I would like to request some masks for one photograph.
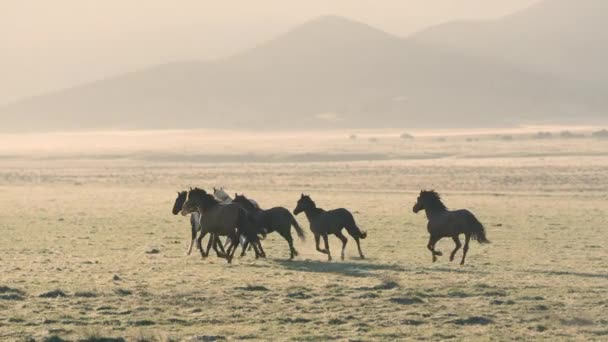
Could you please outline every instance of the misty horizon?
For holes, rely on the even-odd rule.
[[[321,2],[311,2],[307,5],[300,5],[300,15],[276,4],[276,12],[269,16],[268,9],[261,6],[256,10],[258,14],[248,18],[221,5],[210,11],[202,2],[182,3],[182,9],[165,8],[160,1],[149,3],[146,14],[151,18],[133,22],[130,18],[138,8],[130,5],[118,6],[110,2],[89,7],[70,0],[54,1],[53,5],[37,4],[38,8],[23,3],[5,4],[0,19],[5,47],[4,60],[0,65],[0,73],[4,75],[0,85],[0,106],[36,96],[164,64],[192,60],[217,60],[234,55],[274,38],[316,18],[335,15],[366,23],[396,36],[405,37],[438,24],[461,20],[481,20],[501,17],[533,4],[538,0],[522,0],[505,2],[468,0],[453,4],[412,1],[384,1],[383,7],[366,5],[358,2],[336,2],[332,5]],[[104,16],[112,16],[116,24],[112,25],[98,20]],[[158,44],[148,40],[151,34],[157,36]],[[63,10],[66,14],[72,11],[77,15],[66,16],[59,11]],[[216,18],[205,13],[219,12]],[[201,18],[206,24],[197,22],[197,15]],[[40,56],[46,56],[47,61],[41,61]],[[202,30],[192,31],[198,25]]]
[[[492,15],[488,13],[473,20],[455,20],[457,11],[437,24],[419,25],[405,36],[389,32],[385,26],[339,14],[317,16],[281,30],[272,37],[261,39],[252,34],[239,38],[245,47],[213,59],[183,57],[151,66],[139,65],[122,74],[95,79],[0,106],[0,114],[5,120],[4,131],[32,131],[132,129],[171,129],[196,128],[253,130],[383,128],[399,127],[420,128],[513,127],[528,125],[601,125],[606,121],[605,113],[608,108],[605,92],[608,76],[603,65],[608,56],[608,50],[600,48],[608,42],[605,27],[607,6],[600,0],[587,0],[574,4],[565,0],[542,0],[524,3],[517,11]],[[105,63],[104,55],[99,55],[91,68]]]

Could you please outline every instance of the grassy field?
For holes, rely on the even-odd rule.
[[[0,335],[2,341],[54,338],[95,341],[107,337],[146,341],[284,340],[313,341],[337,340],[366,341],[411,340],[608,340],[608,154],[608,141],[589,139],[535,139],[523,134],[505,138],[504,133],[461,136],[431,135],[405,141],[390,132],[363,132],[354,141],[345,134],[318,134],[312,143],[306,136],[243,137],[239,140],[219,134],[206,139],[147,135],[138,139],[128,135],[100,137],[73,136],[44,143],[45,137],[1,137],[0,162]],[[220,185],[256,199],[263,207],[284,206],[292,210],[301,192],[309,193],[321,208],[347,207],[369,235],[361,244],[368,259],[359,261],[352,238],[347,249],[347,260],[328,263],[325,256],[315,251],[305,216],[296,217],[307,233],[307,240],[295,242],[301,256],[290,262],[287,242],[272,234],[263,242],[268,258],[257,260],[251,254],[230,264],[213,256],[204,260],[197,254],[185,256],[190,234],[188,219],[170,214],[176,191],[194,185],[209,188]],[[421,187],[439,191],[450,208],[470,208],[485,225],[491,245],[472,244],[464,267],[444,257],[433,265],[427,246],[426,220],[423,214],[413,215],[411,208]],[[454,246],[448,238],[437,245],[446,255]],[[339,240],[331,237],[333,256],[339,256]]]

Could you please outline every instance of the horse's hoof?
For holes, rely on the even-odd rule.
[[[365,259],[365,256],[363,255],[360,256],[361,259]]]

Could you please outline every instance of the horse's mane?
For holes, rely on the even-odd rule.
[[[210,194],[208,194],[205,190],[197,188],[193,188],[195,189],[190,190],[188,194],[188,199],[192,199],[198,201],[199,201],[206,206],[209,207],[219,204],[220,202],[216,200],[214,196]]]
[[[246,207],[248,209],[257,209],[249,199],[244,195],[239,195],[237,194],[234,199],[233,201],[241,205]]]
[[[317,208],[316,204],[309,195],[305,195],[299,200],[304,200],[308,203],[309,203],[312,208]]]
[[[448,208],[443,204],[441,200],[441,196],[436,192],[433,190],[429,190],[431,191],[422,191],[421,194],[421,198],[423,199],[425,207],[427,207],[427,209],[432,209],[447,210]]]

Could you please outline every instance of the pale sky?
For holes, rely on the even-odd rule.
[[[392,34],[406,36],[416,31],[442,22],[465,19],[489,19],[503,16],[528,6],[538,0],[267,0],[224,0],[220,1],[194,0],[169,1],[163,0],[0,0],[0,104],[46,92],[56,90],[158,64],[189,59],[213,59],[234,53],[271,38],[315,17],[331,14],[340,15],[369,24]]]

